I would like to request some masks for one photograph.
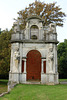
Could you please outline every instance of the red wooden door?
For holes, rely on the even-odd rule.
[[[24,72],[24,61],[22,59],[22,72]]]
[[[44,73],[46,73],[46,61],[44,61],[43,63],[44,67],[43,65],[44,69]]]
[[[31,50],[27,55],[27,80],[40,80],[41,78],[41,55],[39,51],[35,50]]]

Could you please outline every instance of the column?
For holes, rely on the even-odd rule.
[[[13,72],[13,46],[12,48],[13,44],[11,44],[11,54],[10,65],[10,72]]]
[[[19,51],[20,49],[19,53],[20,51],[20,56],[19,67],[19,73],[23,72],[21,71],[22,63],[22,54],[23,50],[22,47],[22,43],[19,44]]]
[[[57,65],[57,44],[56,47],[56,61],[55,70],[56,74],[58,72]]]
[[[44,69],[43,66],[44,68],[43,63],[43,58],[42,60],[41,69],[41,73],[44,73]]]

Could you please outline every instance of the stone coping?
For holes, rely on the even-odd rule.
[[[59,42],[60,41],[50,40],[52,41],[46,40],[45,43],[53,43],[58,44]]]
[[[14,43],[18,42],[21,43],[53,43],[58,44],[59,42],[60,41],[50,40],[52,41],[46,40],[19,40],[15,39],[17,40],[12,40],[9,42]]]
[[[46,59],[46,57],[41,57],[41,59]]]

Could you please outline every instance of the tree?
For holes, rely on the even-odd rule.
[[[0,29],[0,35],[1,33],[1,27]]]
[[[10,41],[12,30],[8,31],[9,30],[5,30],[1,32],[0,37],[0,78],[6,78],[6,76],[8,76],[10,65],[10,50],[11,44],[10,46]]]
[[[61,78],[67,78],[67,39],[65,39],[64,42],[60,43],[58,46],[58,69],[60,77]]]
[[[39,16],[44,19],[44,23],[45,21],[44,25],[48,25],[50,23],[56,23],[56,25],[61,26],[63,26],[64,17],[66,17],[66,14],[60,10],[63,9],[58,6],[56,6],[56,2],[51,3],[47,4],[43,2],[37,1],[36,1],[31,4],[28,5],[30,6],[25,8],[25,9],[18,12],[19,16],[18,19],[22,21],[21,29],[22,27],[22,29],[25,28],[26,22],[26,18],[31,15],[35,14]]]

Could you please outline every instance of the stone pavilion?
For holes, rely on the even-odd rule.
[[[44,27],[44,23],[45,23],[43,19],[36,15],[33,15],[29,17],[26,20],[26,26],[24,30],[20,30],[19,23],[17,22],[14,23],[14,32],[11,37],[11,55],[10,68],[9,77],[9,81],[13,83],[21,83],[28,84],[33,82],[36,83],[34,82],[39,82],[40,84],[44,84],[53,85],[58,84],[58,79],[57,62],[57,43],[58,43],[57,39],[56,24],[52,23],[47,26],[45,25]]]

